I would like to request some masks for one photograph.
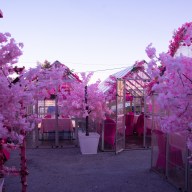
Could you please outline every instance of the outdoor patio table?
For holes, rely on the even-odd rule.
[[[42,133],[47,132],[51,132],[56,130],[56,119],[42,119],[42,121],[41,125],[40,130]],[[70,118],[64,118],[62,119],[58,119],[58,131],[66,131],[70,132],[69,131],[73,132],[73,128],[72,121]]]

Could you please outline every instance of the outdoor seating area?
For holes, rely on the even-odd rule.
[[[106,144],[105,134],[109,135],[113,135],[112,138],[116,135],[114,141],[111,143],[117,143],[117,137],[121,138],[121,144],[122,149],[139,149],[147,148],[151,146],[151,136],[152,124],[151,111],[148,111],[146,100],[147,95],[145,91],[145,86],[150,82],[150,78],[143,67],[140,68],[139,65],[144,64],[142,60],[141,62],[135,63],[132,68],[127,68],[114,74],[101,85],[101,90],[103,90],[106,95],[113,93],[115,89],[118,94],[118,85],[119,87],[119,93],[116,99],[114,95],[109,103],[113,112],[111,118],[116,124],[116,131],[117,132],[113,131],[112,125],[103,126],[101,146],[102,151],[109,150],[115,151],[117,147],[115,144],[111,145]]]
[[[192,22],[184,22],[181,27],[174,31],[169,41],[165,43],[166,35],[170,33],[165,29],[174,26],[187,18],[186,12],[191,13],[188,9],[191,2],[187,4],[185,11],[179,11],[184,4],[166,2],[141,3],[123,0],[121,2],[113,1],[102,1],[80,2],[62,1],[55,3],[47,1],[46,5],[34,1],[15,3],[11,6],[7,1],[0,3],[6,7],[0,13],[0,21],[2,21],[2,29],[12,29],[16,37],[25,37],[26,46],[15,40],[9,32],[0,32],[0,192],[10,191],[17,192],[38,191],[81,192],[135,192],[139,191],[154,192],[164,191],[169,192],[179,191],[184,192],[192,192],[192,26]],[[159,14],[159,10],[164,10],[171,7],[167,14]],[[164,26],[159,27],[161,23],[155,21],[164,21]],[[136,16],[146,10],[141,18]],[[178,12],[173,16],[170,10]],[[167,50],[161,50],[166,45]],[[43,57],[45,62],[39,62]]]

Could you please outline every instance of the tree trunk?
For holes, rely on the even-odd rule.
[[[88,115],[88,111],[89,109],[87,103],[87,86],[85,86],[85,101],[87,114],[86,119],[86,136],[89,136],[89,126]]]
[[[21,178],[22,188],[22,192],[26,192],[27,190],[27,176],[28,174],[26,160],[26,138],[24,137],[22,145],[20,146],[21,152],[20,157],[21,155],[21,168],[20,172]]]

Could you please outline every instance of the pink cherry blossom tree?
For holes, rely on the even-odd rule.
[[[44,68],[40,65],[35,68],[26,71],[22,68],[15,66],[18,58],[22,53],[20,49],[23,45],[21,44],[16,44],[15,40],[10,37],[12,36],[8,33],[4,34],[0,33],[0,41],[1,45],[0,54],[0,86],[0,136],[1,140],[0,145],[0,155],[1,159],[0,164],[0,173],[3,175],[8,174],[21,175],[22,191],[26,192],[27,188],[27,181],[26,177],[28,173],[27,169],[26,158],[26,144],[25,137],[27,132],[32,130],[35,126],[36,122],[41,120],[37,118],[37,114],[27,114],[27,107],[35,104],[37,99],[42,99],[49,98],[53,94],[57,95],[57,92],[62,90],[63,85],[63,81],[69,80],[68,75],[72,73],[69,69],[63,66],[58,67],[52,66],[53,67]],[[19,170],[13,167],[11,168],[4,166],[4,155],[3,151],[4,147],[12,148],[10,149],[20,148],[21,152],[21,169]],[[11,140],[12,142],[11,144],[7,143],[3,143],[3,141]]]
[[[16,66],[19,57],[22,53],[21,49],[24,45],[21,43],[17,44],[14,40],[9,33],[0,33],[0,139],[0,154],[1,158],[0,165],[0,169],[1,175],[13,173],[14,174],[21,174],[22,191],[26,191],[27,184],[26,181],[26,175],[28,174],[26,165],[25,144],[25,138],[26,132],[31,130],[35,127],[33,122],[35,117],[28,114],[26,108],[33,103],[33,98],[31,94],[26,89],[26,85],[21,77],[25,70]],[[4,148],[21,148],[21,169],[17,170],[14,168],[9,168],[4,165],[4,154],[3,152]],[[11,144],[6,142],[11,140]]]
[[[84,74],[86,73],[81,73],[82,82],[75,82],[71,84],[71,88],[70,92],[63,92],[66,98],[64,101],[62,99],[59,101],[61,105],[61,109],[64,114],[79,118],[86,118],[86,135],[89,135],[88,124],[88,118],[93,121],[95,120],[100,121],[104,119],[105,119],[105,114],[107,113],[111,113],[106,103],[106,99],[104,94],[98,88],[100,81],[98,81],[95,83],[89,84],[91,78],[93,74],[94,73]]]
[[[158,94],[156,99],[160,109],[166,111],[166,116],[160,118],[160,122],[162,126],[163,131],[168,132],[189,131],[188,144],[189,149],[192,151],[192,138],[191,134],[192,128],[192,115],[191,117],[192,109],[192,58],[185,56],[181,54],[177,57],[175,54],[180,46],[190,46],[192,38],[192,23],[186,23],[180,28],[175,32],[167,53],[162,53],[157,56],[155,48],[150,44],[146,49],[147,54],[151,60],[148,63],[148,68],[147,70],[153,80],[149,89],[149,93],[156,92]]]

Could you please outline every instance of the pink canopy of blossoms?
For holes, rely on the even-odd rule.
[[[61,100],[65,99],[65,94],[64,96],[63,92],[69,92],[71,88],[71,84],[75,81],[79,82],[79,80],[78,76],[72,73],[68,67],[61,63],[57,61],[47,67],[45,67],[41,64],[40,64],[36,66],[38,67],[29,69],[24,75],[23,73],[23,78],[26,85],[26,89],[31,93],[33,94],[33,97],[35,101],[40,100],[49,99],[56,96]]]
[[[23,76],[24,77],[27,89],[29,92],[33,93],[35,101],[36,100],[48,99],[53,94],[57,95],[62,89],[65,89],[66,91],[67,85],[64,83],[70,81],[69,77],[68,79],[68,74],[71,72],[64,66],[58,66],[52,65],[52,66],[48,68],[44,68],[40,65],[39,64],[36,68],[32,68],[27,71]]]

